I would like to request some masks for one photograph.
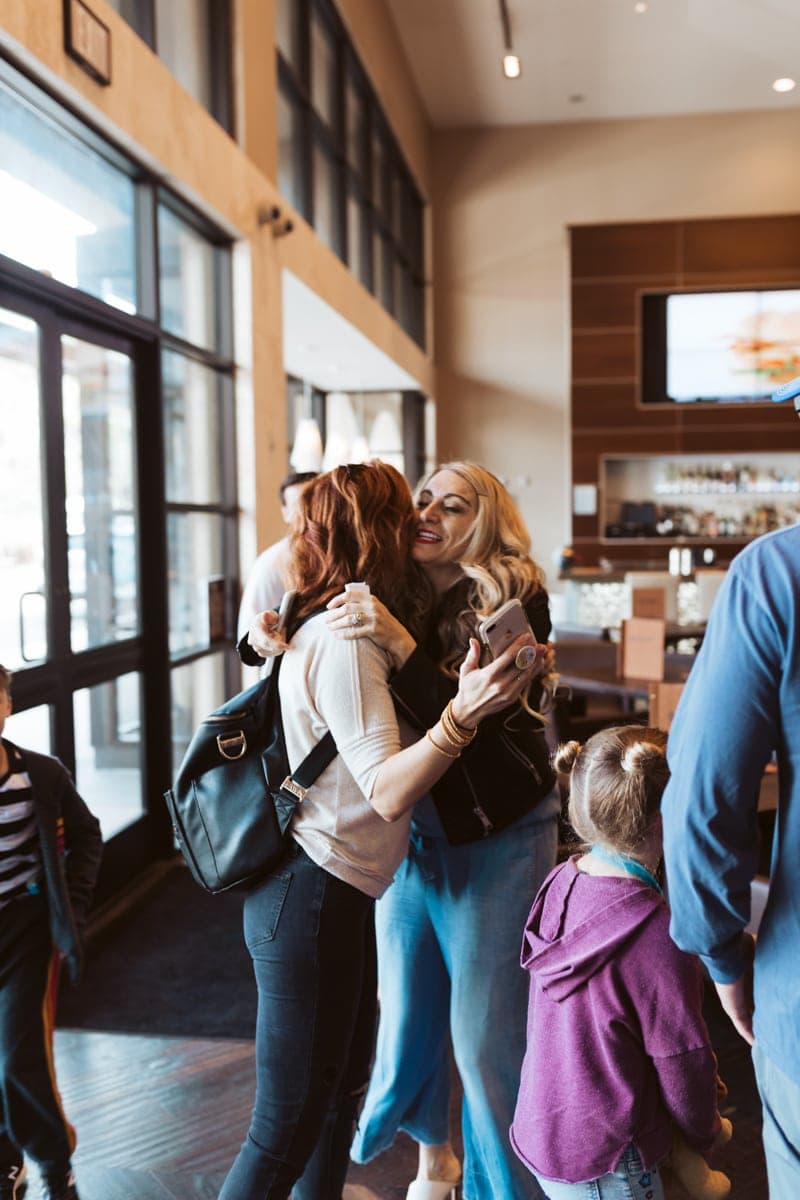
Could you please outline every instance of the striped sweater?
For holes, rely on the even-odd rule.
[[[42,868],[31,781],[19,751],[6,744],[9,751],[9,770],[0,780],[0,909],[19,897],[39,890],[42,874]]]

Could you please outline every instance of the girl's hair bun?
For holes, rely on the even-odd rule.
[[[628,774],[647,773],[659,767],[662,762],[666,769],[666,758],[664,748],[651,742],[642,740],[634,742],[624,749],[620,762],[621,769]]]
[[[566,775],[570,773],[582,749],[582,744],[575,740],[559,745],[553,756],[553,766],[555,771],[560,774]]]

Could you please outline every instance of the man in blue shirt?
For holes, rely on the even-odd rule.
[[[704,641],[688,680],[669,735],[668,756],[672,774],[663,801],[664,851],[672,913],[671,932],[678,946],[700,955],[737,1030],[751,1044],[764,1114],[763,1134],[771,1194],[777,1199],[800,1196],[800,831],[800,529],[799,525],[758,538],[733,561],[715,602]],[[779,771],[779,809],[772,855],[770,891],[755,948],[745,930],[750,914],[750,884],[757,870],[758,842],[757,809],[763,770],[775,750]]]

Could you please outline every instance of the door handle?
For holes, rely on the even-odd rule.
[[[22,660],[27,663],[38,662],[42,656],[32,655],[26,654],[25,637],[25,602],[26,598],[37,596],[46,602],[45,592],[41,590],[31,590],[20,593],[18,610],[19,616],[19,638],[20,652]]]

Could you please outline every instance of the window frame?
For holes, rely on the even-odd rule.
[[[334,165],[334,229],[332,249],[352,271],[360,261],[362,269],[353,273],[424,350],[425,346],[425,206],[364,69],[331,0],[297,0],[293,12],[298,49],[297,64],[290,63],[276,42],[278,96],[294,113],[299,144],[293,144],[291,170],[296,181],[302,215],[315,226],[314,151],[321,150]],[[320,116],[313,103],[312,22],[319,22],[336,41],[334,119],[330,125]],[[360,164],[352,160],[348,134],[348,106],[351,91],[363,105]],[[362,208],[359,255],[351,248],[348,209],[351,198]],[[396,298],[393,280],[396,270],[408,277],[408,283]],[[378,187],[374,178],[376,140],[382,149]],[[380,247],[384,263],[376,263],[376,247]]]

